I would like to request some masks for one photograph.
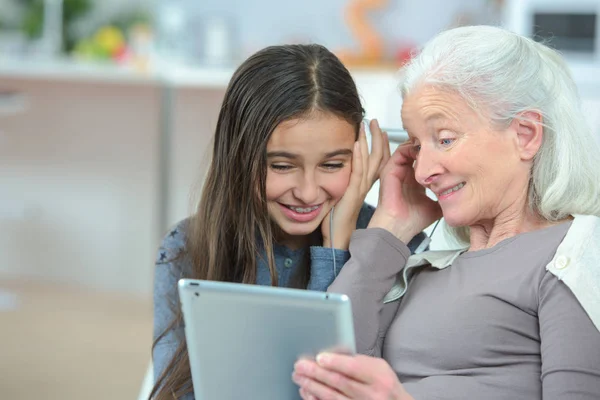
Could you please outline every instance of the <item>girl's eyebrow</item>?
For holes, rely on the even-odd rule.
[[[293,159],[297,159],[300,157],[296,154],[290,153],[291,152],[279,151],[274,151],[272,152],[268,152],[267,154],[267,158],[272,158],[277,157]]]
[[[273,151],[267,153],[267,158],[272,158],[277,157],[286,158],[294,160],[299,159],[299,155],[285,151]],[[331,158],[336,156],[345,155],[352,155],[352,149],[339,149],[325,154],[324,158]]]
[[[325,154],[325,158],[330,158],[341,155],[352,155],[353,151],[350,149],[339,149]]]

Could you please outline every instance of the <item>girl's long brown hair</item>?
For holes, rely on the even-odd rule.
[[[278,281],[273,252],[274,228],[269,219],[266,197],[266,145],[273,131],[283,121],[308,116],[314,112],[332,113],[351,123],[357,133],[364,114],[355,84],[348,71],[335,55],[322,46],[313,44],[274,46],[265,48],[247,59],[235,72],[226,91],[217,122],[212,158],[197,211],[191,218],[186,240],[186,250],[180,257],[188,258],[193,268],[188,278],[247,283],[256,283],[258,257],[265,257],[271,274],[271,285],[276,286]],[[186,341],[182,339],[174,357],[155,383],[150,399],[177,399],[193,391]],[[168,327],[154,342],[154,346],[172,329],[181,330],[183,323],[181,311],[177,305],[175,318]],[[296,285],[306,287],[310,270],[310,264],[307,259]]]

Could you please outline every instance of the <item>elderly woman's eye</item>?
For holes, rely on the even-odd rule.
[[[409,156],[416,159],[417,155],[418,155],[421,148],[421,145],[411,145],[409,149]]]

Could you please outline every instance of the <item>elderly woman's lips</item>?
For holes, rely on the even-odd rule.
[[[465,186],[466,183],[465,182],[461,182],[461,183],[449,188],[442,191],[437,194],[438,198],[441,197],[446,197],[455,192],[461,189]]]

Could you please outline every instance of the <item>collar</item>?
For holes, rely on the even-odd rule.
[[[442,251],[438,250],[430,251],[426,251],[422,253],[411,255],[407,261],[406,268],[410,268],[429,264],[434,267],[439,269],[443,269],[453,264],[457,257],[464,253],[468,248],[467,247],[455,250],[446,250]]]

